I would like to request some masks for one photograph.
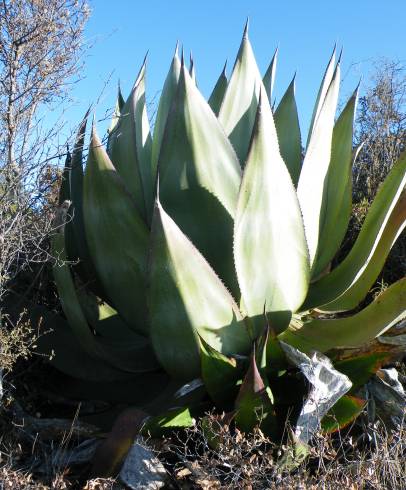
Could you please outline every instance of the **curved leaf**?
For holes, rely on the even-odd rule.
[[[255,359],[255,348],[251,355],[250,364],[247,372],[242,382],[235,404],[236,413],[235,420],[237,427],[246,433],[250,432],[255,426],[259,426],[266,434],[272,436],[277,432],[277,421],[274,409],[274,404],[273,395],[269,387],[266,386],[257,367]]]
[[[151,159],[152,143],[145,101],[145,77],[146,59],[144,62],[133,88],[125,104],[121,109],[119,120],[110,136],[109,147],[111,159],[136,203],[139,213],[147,223],[150,223],[153,205],[153,186],[151,168]]]
[[[368,263],[368,265],[358,277],[353,285],[349,288],[337,300],[319,308],[326,311],[340,311],[353,309],[363,300],[381,272],[387,257],[392,247],[406,226],[406,191],[403,191],[397,204],[392,213],[379,242],[373,254]]]
[[[291,323],[288,330],[279,335],[279,339],[305,352],[315,350],[326,352],[334,348],[345,348],[358,347],[382,334],[399,321],[406,318],[406,277],[394,283],[365,308],[359,312],[349,317],[329,320],[323,319],[315,319],[302,323],[298,321]]]
[[[211,347],[211,346],[200,337],[201,365],[202,378],[206,389],[211,398],[216,404],[223,405],[228,403],[234,400],[238,390],[237,386],[237,382],[241,374],[241,369],[237,364],[235,359],[227,357]]]
[[[134,374],[119,370],[104,361],[91,356],[83,349],[65,319],[60,316],[48,311],[44,307],[34,306],[29,309],[30,324],[35,327],[39,324],[41,333],[36,342],[36,351],[49,359],[50,364],[60,371],[74,378],[97,382],[101,382],[105,383],[110,381],[131,378]]]
[[[324,186],[323,201],[320,217],[320,226],[318,246],[312,272],[313,277],[319,276],[326,268],[337,252],[346,232],[351,214],[352,196],[352,170],[353,154],[352,149],[354,116],[358,92],[358,86],[334,125],[330,163]]]
[[[301,169],[302,159],[301,136],[297,108],[295,98],[295,77],[293,79],[281,100],[274,114],[275,124],[277,132],[280,152],[292,178],[294,185],[297,186]]]
[[[176,93],[180,73],[181,65],[178,54],[178,46],[176,46],[175,53],[167,76],[162,90],[154,126],[152,146],[151,164],[152,172],[152,183],[156,182],[158,163],[163,138],[168,116],[172,105],[173,99]]]
[[[244,306],[248,315],[257,318],[255,331],[258,336],[263,330],[263,312],[269,313],[271,324],[278,333],[289,325],[291,315],[302,303],[307,291],[309,278],[309,267],[307,247],[304,234],[303,223],[297,198],[289,173],[279,153],[277,137],[272,114],[267,98],[261,96],[252,139],[240,191],[234,233],[234,250],[236,269]]]
[[[160,200],[167,211],[177,224],[206,258],[233,293],[238,294],[232,255],[232,237],[233,223],[241,177],[241,172],[237,158],[217,119],[205,100],[192,81],[184,65],[183,65],[173,106],[167,123],[159,160],[159,176]]]
[[[58,205],[52,225],[55,231],[60,233],[63,228],[65,237],[65,243],[69,260],[77,262],[79,257],[79,251],[77,246],[73,224],[74,216],[75,215],[71,198],[70,182],[72,166],[72,157],[69,151],[68,151],[66,156],[64,168],[62,173],[58,199]]]
[[[321,422],[321,428],[324,433],[331,433],[340,430],[355,420],[364,408],[367,402],[365,400],[349,395],[344,395],[323,418]]]
[[[125,349],[122,348],[118,350],[114,345],[109,344],[103,345],[100,337],[96,337],[90,328],[81,306],[65,254],[63,233],[57,233],[53,238],[53,256],[58,258],[53,268],[53,272],[63,310],[68,320],[70,326],[79,343],[86,352],[91,356],[105,361],[114,367],[129,372],[147,372],[156,369],[158,367],[152,351],[149,347],[147,339],[141,336],[133,337],[130,345],[124,344]]]
[[[348,376],[352,383],[352,387],[350,393],[354,393],[360,388],[367,383],[370,378],[386,363],[386,365],[391,358],[391,354],[387,352],[374,352],[369,354],[352,357],[334,362],[334,367],[342,373]]]
[[[246,352],[250,346],[250,340],[236,304],[213,270],[198,251],[157,202],[153,221],[152,236],[152,247],[150,261],[150,277],[149,300],[151,324],[151,338],[157,357],[168,373],[177,378],[189,380],[200,375],[200,359],[198,334],[213,348],[225,355]]]
[[[87,111],[79,127],[72,156],[72,164],[69,176],[70,190],[70,194],[72,202],[72,207],[70,211],[72,219],[65,227],[65,240],[67,248],[68,257],[77,262],[73,267],[90,289],[94,290],[100,295],[104,297],[106,296],[100,283],[97,278],[97,274],[88,247],[85,231],[83,212],[83,184],[84,176],[82,163],[83,161],[83,151],[86,128],[89,111]],[[75,255],[71,257],[71,250],[75,250]]]
[[[79,284],[80,292],[78,298],[84,313],[89,324],[100,337],[100,339],[105,339],[112,343],[116,340],[124,340],[131,343],[131,338],[137,337],[136,333],[128,327],[121,317],[118,315],[117,311],[108,304],[97,297],[90,291],[86,289],[84,284]]]
[[[240,47],[220,110],[218,118],[230,140],[236,152],[242,167],[245,163],[255,119],[262,81],[248,37],[248,22],[244,31],[242,42]]]
[[[148,245],[148,230],[139,215],[135,204],[110,160],[93,128],[91,142],[85,175],[83,205],[86,235],[92,258],[103,286],[116,309],[125,320],[127,324],[137,332],[144,333],[149,332],[146,317],[145,284],[146,264]]]
[[[220,109],[228,84],[226,73],[226,69],[227,61],[224,66],[223,70],[219,77],[213,90],[208,100],[208,103],[212,109],[216,116],[218,116]]]
[[[52,239],[52,254],[56,259],[53,268],[53,273],[63,310],[68,320],[70,326],[82,348],[91,356],[97,358],[102,357],[93,333],[91,331],[78,301],[72,279],[71,274],[67,260],[65,249],[65,241],[63,232],[59,232],[54,235]]]
[[[340,79],[340,70],[338,64],[336,69],[322,106],[316,120],[305,155],[298,184],[297,192],[303,216],[307,241],[309,249],[310,259],[310,265],[313,266],[318,245],[321,221],[323,210],[323,201],[325,194],[325,184],[329,168],[332,144],[332,139],[339,87]]]
[[[309,293],[302,308],[307,309],[323,305],[322,309],[326,311],[342,311],[356,307],[365,296],[379,274],[389,252],[393,244],[405,225],[406,201],[403,189],[406,183],[406,152],[404,152],[381,185],[376,197],[369,210],[356,242],[347,256],[332,272],[310,286]]]

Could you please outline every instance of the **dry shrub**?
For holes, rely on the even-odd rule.
[[[6,328],[3,324],[0,328],[0,344],[1,348],[0,353],[0,369],[6,371],[10,371],[17,360],[21,358],[25,360],[30,356],[32,349],[35,345],[36,338],[29,322],[24,321],[23,317],[20,317],[15,325],[10,328]]]
[[[362,431],[354,429],[330,435],[319,434],[312,443],[312,447],[308,458],[293,471],[289,472],[278,466],[277,459],[289,449],[285,446],[277,447],[257,429],[251,435],[245,435],[238,431],[230,431],[217,416],[211,415],[183,434],[179,434],[166,444],[166,459],[175,482],[180,488],[225,489],[243,488],[248,489],[328,489],[333,488],[397,490],[403,489],[406,466],[406,425],[395,431],[387,431],[381,423],[368,427],[367,435]]]
[[[354,197],[357,204],[366,198],[370,203],[375,196],[379,186],[386,176],[401,153],[405,150],[406,140],[406,65],[402,62],[385,59],[376,60],[370,82],[366,88],[365,93],[360,99],[356,127],[355,141],[357,145],[363,143],[361,151],[354,166]]]

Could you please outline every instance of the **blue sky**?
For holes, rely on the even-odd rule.
[[[106,110],[114,105],[117,83],[120,78],[125,97],[128,93],[148,49],[149,55],[147,78],[147,99],[151,100],[159,93],[168,69],[177,39],[183,44],[186,55],[192,49],[195,60],[198,85],[205,96],[209,95],[226,59],[228,60],[228,75],[232,68],[246,18],[250,19],[250,37],[259,67],[264,72],[276,47],[279,46],[279,58],[275,86],[276,100],[281,97],[295,71],[297,71],[296,92],[302,130],[307,128],[319,83],[335,42],[344,49],[342,68],[343,83],[341,93],[342,98],[349,96],[361,76],[367,83],[373,60],[382,57],[406,60],[406,0],[344,0],[333,2],[314,0],[287,0],[278,2],[269,0],[232,1],[218,0],[193,1],[177,0],[150,0],[146,3],[135,0],[90,0],[92,11],[85,35],[92,45],[86,58],[82,74],[86,78],[74,87],[73,96],[76,105],[67,112],[73,125],[79,120],[89,104],[100,98],[97,108],[97,118],[102,120]],[[106,130],[106,122],[98,125],[101,134]]]

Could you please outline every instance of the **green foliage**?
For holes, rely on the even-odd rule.
[[[77,218],[60,230],[53,244],[63,264],[55,265],[55,277],[65,315],[83,354],[96,366],[105,364],[111,380],[111,371],[134,380],[154,375],[164,383],[167,372],[175,382],[185,383],[201,377],[211,400],[226,409],[242,431],[250,431],[258,423],[267,434],[276,434],[284,396],[281,382],[295,375],[278,346],[280,339],[307,353],[315,349],[328,353],[334,348],[362,346],[406,316],[406,280],[397,281],[364,310],[353,313],[376,279],[393,244],[406,222],[406,202],[402,193],[406,178],[406,157],[404,153],[389,174],[368,213],[358,239],[346,259],[330,271],[348,225],[351,202],[351,180],[353,123],[357,96],[356,90],[335,122],[340,76],[340,62],[332,55],[316,101],[307,147],[303,159],[293,81],[273,114],[270,99],[275,71],[275,56],[263,81],[257,66],[246,29],[230,79],[222,73],[207,103],[176,51],[161,96],[154,132],[150,133],[145,107],[144,64],[127,101],[119,98],[110,131],[107,153],[93,128],[84,178],[76,171],[81,165],[66,170]],[[339,364],[357,385],[373,373],[377,360]],[[361,404],[349,398],[338,403],[333,414],[340,424],[348,423],[360,410]],[[75,242],[82,268],[70,267],[69,241]],[[64,352],[60,368],[77,377],[81,368],[69,366],[69,352]],[[187,408],[198,410],[208,406],[200,396],[190,396]],[[173,396],[173,390],[168,388],[173,407],[185,406],[187,398]],[[191,421],[189,412],[179,409],[180,425]],[[328,312],[347,311],[345,318],[331,318]],[[86,292],[86,285],[100,284],[97,294]],[[77,137],[83,147],[84,126]],[[255,357],[254,342],[259,343],[260,353]],[[272,388],[276,383],[280,396],[274,397]],[[354,366],[361,371],[354,377]],[[76,354],[71,362],[80,362]]]

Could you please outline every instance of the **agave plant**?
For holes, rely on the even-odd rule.
[[[340,361],[334,354],[337,348],[361,348],[406,316],[406,279],[394,283],[363,309],[358,308],[378,277],[390,249],[406,224],[406,153],[401,156],[382,185],[351,251],[335,268],[331,267],[348,227],[351,211],[351,169],[357,153],[351,144],[358,88],[335,121],[340,79],[340,59],[336,64],[334,51],[326,69],[316,101],[306,145],[303,151],[295,97],[294,78],[274,111],[271,107],[277,52],[262,79],[248,37],[247,27],[229,80],[223,70],[207,103],[197,87],[193,68],[191,75],[176,50],[162,92],[152,134],[149,124],[145,100],[145,61],[126,102],[120,92],[105,149],[93,125],[85,170],[81,167],[87,118],[82,122],[72,157],[67,164],[60,197],[69,219],[60,221],[52,244],[56,259],[54,274],[68,326],[54,324],[54,333],[41,339],[55,350],[54,365],[75,377],[103,383],[102,395],[108,398],[117,380],[126,380],[124,399],[146,408],[156,396],[160,407],[174,405],[164,403],[183,383],[202,378],[204,390],[216,404],[236,410],[236,423],[247,430],[258,421],[255,408],[261,406],[273,432],[279,406],[292,404],[284,384],[289,377],[286,344],[309,356],[314,350],[331,356],[336,368],[349,376],[355,389],[372,375],[387,358],[387,352],[374,352]],[[364,405],[349,396],[341,402],[345,422]]]

